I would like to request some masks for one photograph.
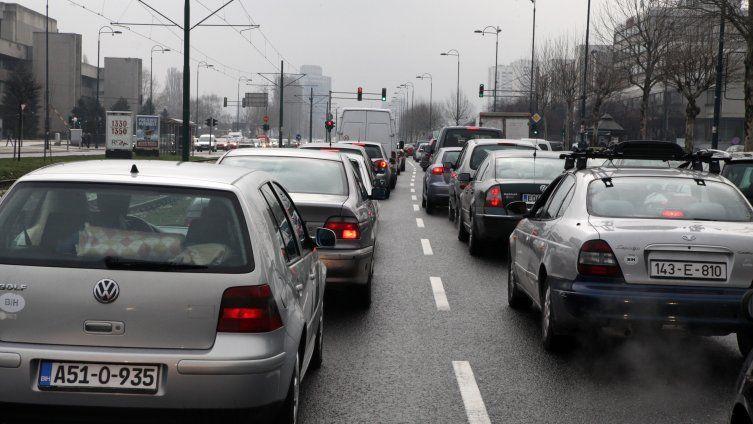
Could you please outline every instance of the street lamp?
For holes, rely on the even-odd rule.
[[[197,88],[196,111],[196,121],[197,129],[200,124],[199,109],[199,70],[203,67],[208,68],[212,68],[215,66],[204,61],[200,61],[197,66],[197,71],[196,84]],[[210,145],[211,147],[211,140]]]
[[[425,73],[421,75],[419,75],[415,78],[423,80],[428,78],[430,82],[430,94],[429,115],[429,126],[430,132],[433,132],[432,112],[433,100],[433,76],[429,73]]]
[[[113,28],[109,26],[103,26],[99,28],[98,34],[97,55],[97,72],[96,95],[96,104],[97,112],[96,123],[95,146],[97,146],[99,141],[100,120],[99,117],[98,110],[100,106],[100,64],[101,42],[101,34],[110,34],[113,36],[123,33],[119,30],[113,30]]]
[[[410,87],[410,108],[411,114],[415,114],[414,105],[415,89],[415,85],[411,82],[406,82],[397,88],[404,87],[408,95],[408,90]],[[411,142],[413,135],[413,121],[414,119],[412,115],[409,121],[409,126],[408,141]],[[407,98],[406,101],[407,103]]]
[[[252,78],[248,77],[242,76],[238,79],[237,85],[237,89],[236,118],[236,131],[240,131],[240,123],[239,119],[240,107],[241,102],[240,99],[240,85],[241,81],[245,81],[247,85],[251,85]]]
[[[169,48],[165,48],[160,45],[156,45],[152,47],[150,54],[150,94],[149,98],[150,102],[150,114],[154,116],[155,110],[154,111],[153,93],[153,56],[154,52],[158,52],[163,53],[171,51]]]
[[[441,56],[457,56],[457,77],[456,100],[456,125],[460,125],[460,103],[459,105],[460,100],[459,96],[460,78],[460,55],[459,51],[455,49],[451,49],[446,52],[441,53]]]
[[[536,19],[536,0],[530,0],[533,5],[532,44],[531,61],[530,84],[529,91],[530,95],[529,100],[529,115],[532,116],[533,114],[534,90],[534,73],[535,51],[535,41]]]
[[[487,34],[494,34],[496,39],[495,46],[495,53],[494,82],[493,105],[493,111],[496,112],[497,102],[497,97],[498,69],[498,63],[499,35],[501,32],[500,26],[488,26],[481,30],[475,30],[474,33],[480,34],[483,36]],[[494,32],[487,32],[488,29]]]

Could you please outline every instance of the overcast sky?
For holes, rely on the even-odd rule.
[[[375,93],[385,86],[391,94],[404,81],[416,83],[416,99],[429,97],[428,81],[415,80],[418,73],[433,73],[435,101],[446,99],[456,86],[456,58],[439,56],[441,52],[454,48],[461,52],[461,88],[475,104],[480,102],[477,96],[478,83],[486,82],[487,69],[494,64],[494,36],[473,34],[473,30],[489,25],[502,27],[499,64],[530,56],[532,7],[531,0],[236,0],[218,15],[233,24],[249,24],[249,17],[262,28],[240,34],[231,28],[197,28],[191,33],[192,59],[205,60],[215,65],[220,72],[201,70],[200,92],[235,97],[237,77],[242,74],[253,75],[255,82],[263,82],[255,73],[274,71],[281,60],[275,49],[296,69],[303,64],[322,65],[325,74],[333,77],[333,90],[354,92],[357,85]],[[83,33],[83,51],[91,64],[97,61],[97,30],[111,20],[123,22],[156,22],[155,18],[136,0],[50,0],[50,15],[57,20],[60,31]],[[584,34],[587,0],[537,0],[537,44],[560,34]],[[149,66],[149,52],[155,41],[174,49],[183,49],[178,29],[133,26],[132,29],[155,40],[149,40],[125,30],[123,36],[102,36],[102,56],[137,57],[144,59],[145,68]],[[183,0],[145,0],[149,4],[181,24],[183,17]],[[182,67],[182,54],[175,52],[154,56],[155,75],[161,78],[169,67]],[[192,0],[192,22],[196,22],[227,0]],[[19,0],[22,5],[44,13],[45,0]],[[195,92],[196,61],[192,65],[192,96]],[[604,2],[617,0],[592,0],[596,14]],[[226,23],[220,18],[213,18],[206,23]],[[249,36],[258,51],[244,39]],[[103,17],[83,9],[82,4]]]

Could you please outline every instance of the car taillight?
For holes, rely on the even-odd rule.
[[[591,240],[584,243],[581,248],[578,260],[578,271],[581,275],[615,277],[622,276],[622,272],[615,256],[609,244],[603,240]]]
[[[672,218],[676,219],[680,218],[684,218],[684,212],[680,210],[665,210],[661,212],[662,217],[667,218]]]
[[[436,175],[442,175],[444,174],[444,170],[443,166],[436,166],[431,169],[431,174]]]
[[[358,223],[355,219],[338,217],[336,218],[330,218],[325,224],[325,228],[329,229],[335,232],[337,238],[345,240],[355,240],[360,239],[360,229]]]
[[[387,161],[383,160],[380,159],[375,162],[376,167],[379,169],[385,169],[389,166],[388,165]]]
[[[503,203],[501,195],[501,189],[497,186],[493,186],[487,191],[486,196],[485,203],[485,207],[492,207],[496,208],[503,207]]]
[[[283,326],[282,320],[270,287],[265,285],[232,287],[225,290],[223,294],[220,309],[220,315],[217,327],[217,332],[240,333],[259,333],[273,331]]]

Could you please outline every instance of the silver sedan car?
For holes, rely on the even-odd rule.
[[[46,167],[22,177],[0,201],[0,399],[18,409],[34,410],[30,405],[70,406],[86,415],[85,407],[140,408],[178,410],[212,410],[237,416],[273,415],[275,422],[296,423],[300,382],[307,370],[321,366],[323,334],[323,300],[326,270],[319,258],[318,248],[285,190],[266,173],[205,164],[112,160],[74,163]],[[335,244],[331,230],[317,230],[317,243],[324,247]],[[187,214],[198,206],[202,210],[196,217]]]
[[[753,326],[740,315],[740,303],[753,278],[753,209],[734,184],[714,173],[672,168],[640,168],[611,166],[569,170],[553,181],[510,237],[508,291],[509,304],[513,309],[535,303],[542,311],[541,329],[544,349],[556,349],[564,336],[583,329],[609,327],[628,334],[640,330],[679,329],[702,335],[722,335],[736,333],[741,352],[747,353],[753,345]],[[525,203],[508,206],[525,211]]]

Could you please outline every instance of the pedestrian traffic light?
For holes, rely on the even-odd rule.
[[[480,84],[479,89],[479,97],[482,98],[484,97],[484,84]]]
[[[358,101],[362,101],[363,95],[363,89],[362,87],[358,87],[357,90],[357,99]]]
[[[332,132],[331,131],[334,127],[334,121],[330,120],[327,120],[325,123],[325,127],[328,132]]]
[[[381,95],[381,99],[383,102],[387,101],[387,90],[386,88],[382,88]]]
[[[227,107],[228,101],[227,97],[224,97],[223,102],[223,107]]]
[[[210,126],[211,128],[212,124],[212,118],[207,118],[205,121],[206,126]]]

